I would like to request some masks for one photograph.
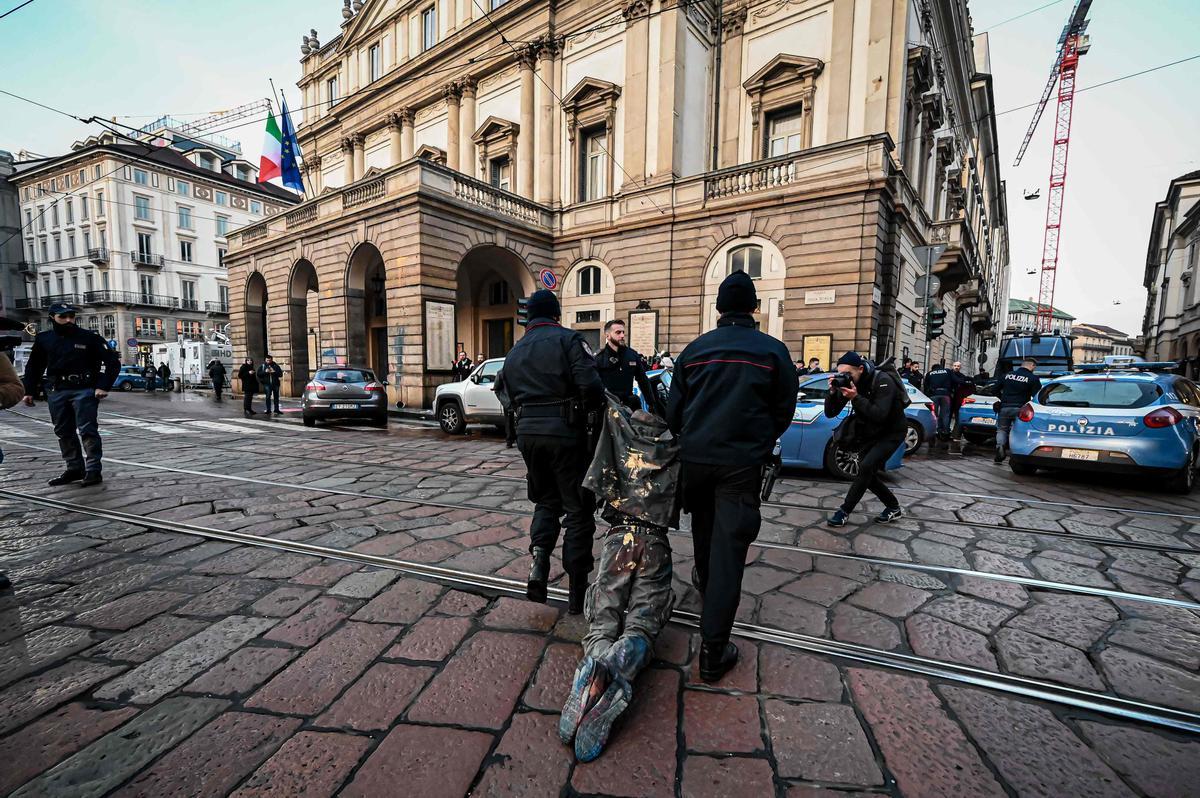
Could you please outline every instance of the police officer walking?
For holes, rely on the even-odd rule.
[[[716,328],[690,343],[676,361],[667,412],[668,426],[679,437],[685,510],[690,513],[695,556],[694,585],[702,596],[700,675],[707,682],[717,681],[737,663],[738,649],[728,640],[739,603],[747,550],[759,533],[761,519],[759,510],[763,468],[771,458],[778,437],[786,431],[794,415],[799,379],[785,344],[755,329],[753,314],[758,302],[753,281],[744,271],[735,271],[720,284],[716,305],[720,316]]]
[[[98,403],[110,390],[120,370],[120,359],[99,334],[75,326],[76,309],[67,303],[53,303],[49,309],[53,329],[40,332],[35,338],[23,379],[25,394],[22,402],[31,407],[45,375],[47,402],[66,467],[64,473],[48,482],[52,487],[78,481],[85,487],[102,482],[102,448],[97,419]]]
[[[604,345],[595,358],[598,372],[605,389],[616,396],[622,402],[633,409],[642,409],[633,392],[633,384],[635,380],[651,411],[658,412],[656,398],[646,375],[644,361],[641,355],[625,344],[626,328],[623,320],[615,319],[607,322],[604,327]]]
[[[1019,367],[1005,375],[999,385],[999,408],[997,420],[996,451],[994,459],[995,463],[1002,463],[1007,455],[1009,434],[1022,406],[1041,390],[1040,380],[1033,372],[1037,362],[1031,358],[1023,361]]]
[[[545,289],[534,292],[526,304],[529,318],[525,334],[507,355],[495,389],[499,395],[505,395],[516,415],[517,444],[526,464],[528,498],[536,505],[530,529],[532,562],[527,585],[527,598],[543,604],[547,597],[551,554],[557,544],[561,525],[564,532],[562,562],[569,579],[569,613],[580,614],[593,563],[592,542],[595,531],[594,506],[591,494],[581,484],[593,454],[587,446],[586,414],[602,405],[605,391],[596,369],[595,357],[580,333],[559,326],[560,304],[554,293]]]
[[[954,399],[959,388],[967,382],[967,378],[959,372],[947,369],[943,359],[925,375],[922,389],[933,401],[937,418],[937,437],[942,440],[949,440],[955,410]]]

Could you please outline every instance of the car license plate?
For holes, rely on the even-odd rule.
[[[1092,450],[1083,450],[1065,448],[1061,450],[1061,457],[1065,459],[1083,461],[1098,461],[1099,452]]]
[[[359,405],[355,403],[336,403],[331,406],[333,410],[353,410],[358,409]]]
[[[996,426],[997,421],[996,418],[990,417],[976,417],[968,423],[990,426]]]

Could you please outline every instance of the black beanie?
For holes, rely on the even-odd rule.
[[[757,296],[752,278],[743,271],[739,270],[731,273],[720,285],[717,296],[716,307],[719,313],[753,313],[757,307]]]
[[[848,365],[861,368],[865,366],[865,361],[857,352],[849,351],[839,358],[836,365]]]
[[[547,289],[540,289],[531,295],[527,303],[528,318],[556,318],[561,316],[561,308],[557,296],[551,291]]]

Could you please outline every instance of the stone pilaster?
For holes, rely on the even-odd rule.
[[[460,107],[459,166],[460,170],[474,177],[475,159],[475,149],[473,137],[476,126],[476,97],[477,83],[475,79],[469,76],[458,82],[461,95]]]
[[[451,83],[444,86],[443,93],[447,109],[447,165],[452,169],[459,170],[460,142],[460,118],[461,90],[457,83]]]
[[[534,88],[534,68],[537,60],[538,46],[534,44],[525,47],[518,61],[520,78],[520,132],[518,136],[517,182],[519,195],[532,199],[534,192],[535,95]]]

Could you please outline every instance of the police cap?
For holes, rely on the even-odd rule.
[[[77,309],[71,304],[64,302],[54,302],[49,307],[49,313],[51,316],[58,315],[77,315]]]

